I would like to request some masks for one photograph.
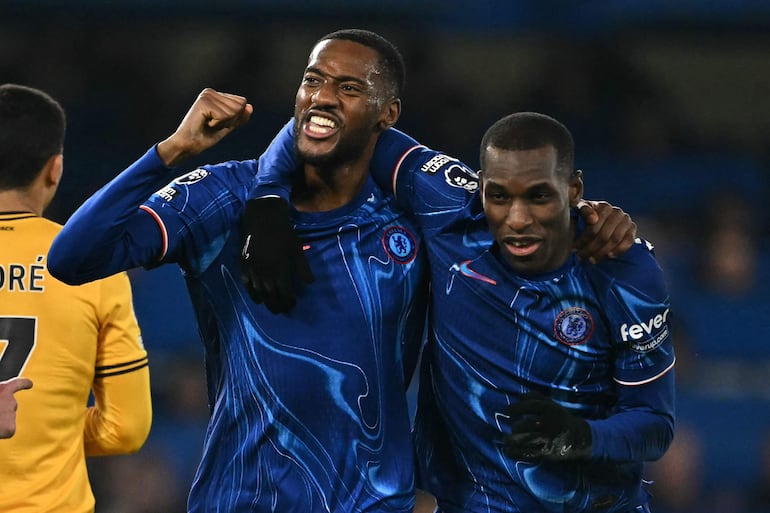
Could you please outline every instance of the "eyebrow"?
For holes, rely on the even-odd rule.
[[[367,85],[367,81],[358,77],[350,75],[341,75],[337,76],[322,72],[321,70],[313,66],[309,66],[305,69],[305,73],[311,72],[322,76],[329,77],[338,82],[355,82],[362,85]]]
[[[533,190],[544,189],[554,190],[555,188],[554,183],[547,180],[543,180],[527,185],[525,190],[529,191]],[[492,179],[488,178],[486,184],[485,189],[493,188],[505,190],[508,188],[502,183],[497,182]]]
[[[486,189],[491,188],[496,188],[503,189],[506,188],[502,185],[496,182],[489,180],[486,183]]]

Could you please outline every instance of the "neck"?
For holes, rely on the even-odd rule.
[[[27,192],[22,192],[17,189],[0,191],[0,212],[31,212],[41,217],[44,209],[44,203],[31,194]]]
[[[343,167],[332,170],[328,170],[306,165],[303,174],[303,181],[294,188],[292,196],[292,202],[295,208],[300,211],[317,212],[332,210],[344,206],[355,198],[363,188],[368,177],[368,172],[363,172],[350,167]]]
[[[291,199],[293,205],[298,211],[313,212],[320,212],[327,211],[342,207],[352,201],[363,189],[369,176],[369,172],[377,137],[371,137],[369,141],[357,152],[357,156],[347,159],[334,159],[326,164],[315,164],[305,163],[301,177],[293,187]]]

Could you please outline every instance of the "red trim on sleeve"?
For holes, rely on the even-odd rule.
[[[399,169],[403,162],[410,153],[415,150],[419,148],[426,148],[422,145],[415,145],[407,150],[400,158],[396,164],[393,171],[391,183],[392,183],[392,190],[395,198],[397,196],[396,183]]]
[[[162,250],[158,260],[162,260],[165,256],[167,252],[168,248],[168,238],[167,231],[163,222],[160,216],[151,208],[145,205],[140,205],[140,209],[148,213],[157,223],[161,233],[162,241]]]

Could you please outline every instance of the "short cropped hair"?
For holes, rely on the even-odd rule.
[[[380,57],[379,64],[381,66],[384,78],[391,88],[391,93],[394,98],[400,99],[404,89],[406,72],[403,57],[395,45],[383,37],[371,31],[360,29],[343,29],[328,34],[319,39],[316,44],[326,40],[349,40],[371,48],[377,52]]]
[[[504,117],[493,124],[486,132],[482,139],[480,150],[480,164],[483,171],[486,165],[487,148],[494,147],[499,149],[516,151],[536,149],[551,145],[557,150],[557,168],[568,176],[574,173],[574,143],[572,135],[565,125],[553,118],[544,114],[533,112],[517,112]]]
[[[60,104],[45,92],[34,88],[15,84],[2,84],[0,88],[0,190],[25,188],[31,184],[39,174],[48,160],[53,156],[63,152],[66,119],[64,111]]]

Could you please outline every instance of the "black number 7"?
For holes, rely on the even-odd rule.
[[[19,375],[24,367],[35,345],[37,319],[28,317],[0,317],[0,381],[4,381]],[[4,341],[6,346],[4,351],[1,350]]]

